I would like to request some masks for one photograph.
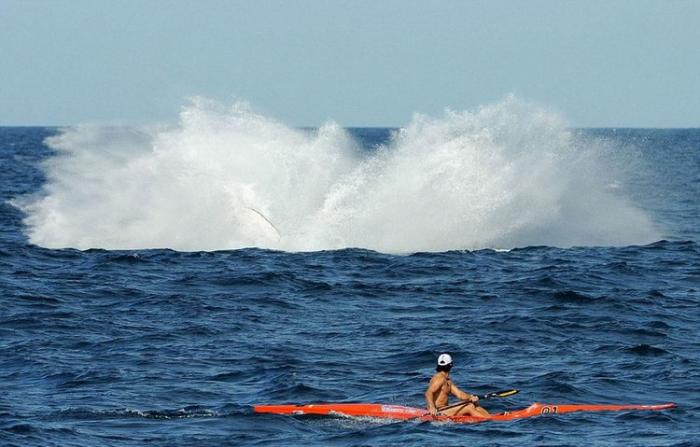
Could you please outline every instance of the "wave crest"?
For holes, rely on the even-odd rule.
[[[503,101],[470,112],[447,111],[440,119],[417,114],[406,127],[395,132],[389,142],[371,151],[363,150],[346,130],[331,122],[316,130],[294,129],[257,113],[241,102],[228,107],[199,98],[184,108],[177,125],[166,127],[125,128],[82,126],[66,129],[46,142],[59,153],[44,164],[47,182],[41,195],[18,201],[27,216],[25,221],[30,242],[45,247],[104,248],[108,249],[167,248],[190,251],[257,247],[298,251],[358,247],[387,252],[441,251],[452,249],[504,248],[532,245],[566,246],[643,244],[659,239],[651,220],[617,191],[606,187],[623,175],[606,155],[610,148],[603,143],[579,138],[556,114],[509,96]]]

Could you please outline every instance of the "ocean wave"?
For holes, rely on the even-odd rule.
[[[72,408],[61,410],[46,417],[55,420],[96,420],[120,418],[168,419],[208,418],[215,417],[221,417],[223,414],[211,409],[196,405],[174,409],[144,410],[129,408],[122,408],[98,410],[87,408]]]
[[[82,126],[66,129],[46,141],[57,153],[43,164],[47,180],[40,194],[18,198],[12,202],[26,213],[25,226],[31,243],[48,248],[109,249],[169,248],[182,251],[231,249],[253,247],[292,251],[308,251],[357,247],[386,252],[426,252],[489,248],[504,249],[536,245],[569,247],[576,246],[646,244],[661,238],[650,218],[623,195],[623,188],[607,186],[624,182],[625,172],[609,143],[573,133],[558,115],[510,96],[500,102],[465,112],[448,111],[438,119],[417,114],[407,126],[394,132],[389,141],[367,151],[342,127],[330,122],[315,130],[294,129],[255,112],[241,102],[228,107],[199,98],[183,109],[179,123],[172,126],[129,128]],[[626,169],[634,169],[634,164],[625,159]]]

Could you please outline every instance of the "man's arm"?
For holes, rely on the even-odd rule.
[[[472,402],[476,402],[479,401],[478,396],[467,393],[458,388],[453,382],[451,385],[451,393],[457,397],[462,400],[467,400]]]
[[[434,400],[436,394],[443,385],[445,380],[442,376],[436,376],[432,378],[427,390],[426,389],[425,395],[427,406],[428,412],[432,415],[437,415],[438,412]]]

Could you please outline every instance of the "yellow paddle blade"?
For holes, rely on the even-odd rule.
[[[503,391],[496,394],[494,395],[497,397],[505,397],[513,395],[518,393],[518,390],[512,389],[510,390]]]
[[[510,389],[506,390],[492,392],[478,397],[481,399],[487,399],[497,397],[507,397],[518,393],[519,391],[515,389]]]

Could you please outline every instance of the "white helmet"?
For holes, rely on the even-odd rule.
[[[438,357],[437,364],[440,366],[444,366],[452,364],[452,358],[449,354],[445,353],[443,353]]]

